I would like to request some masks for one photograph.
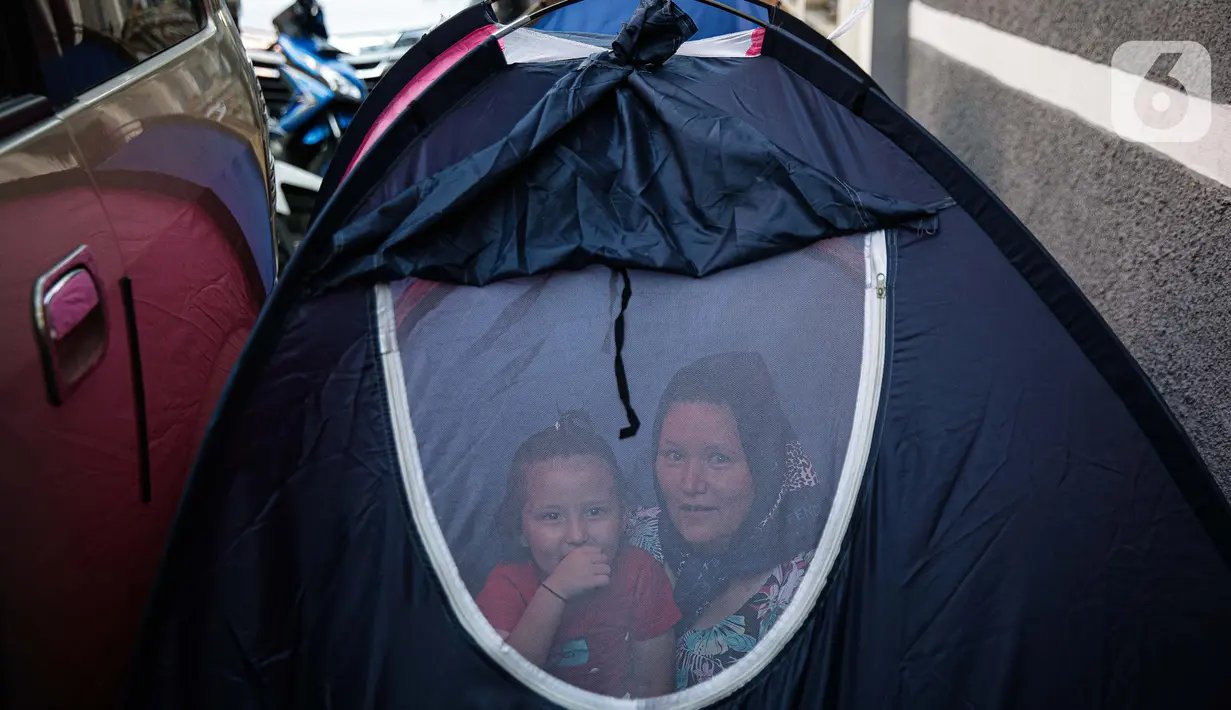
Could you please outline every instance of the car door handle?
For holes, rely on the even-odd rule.
[[[66,258],[36,280],[33,297],[35,329],[39,345],[48,397],[52,405],[59,406],[101,361],[107,349],[108,327],[103,291],[99,286],[96,267],[88,246],[82,245]]]

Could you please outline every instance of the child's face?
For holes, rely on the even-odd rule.
[[[574,550],[584,546],[596,546],[613,561],[623,528],[622,508],[612,473],[599,457],[582,455],[555,458],[533,463],[526,470],[527,499],[522,512],[522,530],[536,564],[544,574],[550,574],[561,560]]]

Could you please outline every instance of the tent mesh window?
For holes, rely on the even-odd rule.
[[[866,439],[870,419],[856,414],[865,356],[865,300],[877,283],[864,264],[872,237],[855,236],[822,241],[807,249],[699,279],[633,270],[625,290],[622,275],[600,267],[470,287],[407,279],[390,288],[404,384],[417,451],[420,476],[436,520],[415,519],[420,529],[437,523],[454,569],[469,599],[452,601],[484,619],[518,655],[570,686],[612,697],[663,695],[717,675],[743,658],[789,607],[808,571],[833,505],[853,439]],[[641,423],[637,434],[620,438],[628,423],[613,371],[616,322],[628,294],[622,356],[632,406]]]

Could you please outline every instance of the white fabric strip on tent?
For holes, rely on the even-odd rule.
[[[751,30],[695,41],[685,42],[677,52],[677,55],[697,57],[745,57],[760,56],[765,30],[761,28]]]
[[[537,63],[570,59],[580,59],[607,50],[605,48],[573,40],[553,34],[529,29],[519,29],[499,40],[508,64]],[[683,43],[676,54],[680,56],[703,57],[746,57],[759,56],[765,31],[759,28],[752,30],[701,40]]]

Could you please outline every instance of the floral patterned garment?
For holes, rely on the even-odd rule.
[[[631,544],[648,552],[656,559],[659,564],[665,564],[659,532],[659,516],[662,508],[656,507],[637,508],[631,516],[627,519],[625,532],[626,538]]]
[[[711,678],[733,664],[749,652],[778,619],[789,604],[803,579],[813,555],[811,550],[791,558],[770,571],[765,582],[741,608],[714,626],[703,629],[690,629],[676,640],[675,667],[676,690],[681,690]],[[636,511],[629,520],[627,535],[631,543],[651,553],[662,564],[663,558],[658,530],[660,508],[643,508]]]

